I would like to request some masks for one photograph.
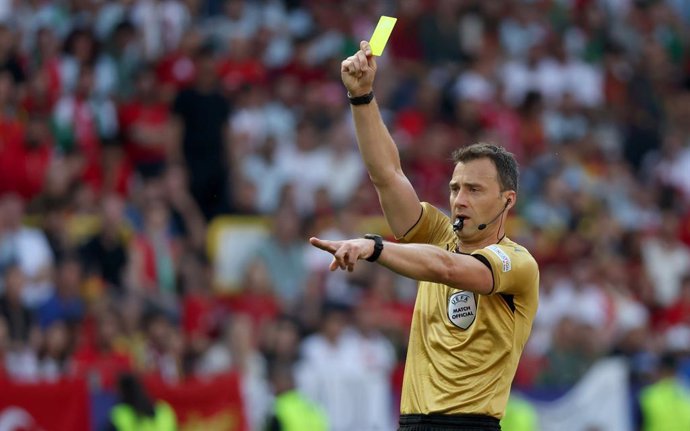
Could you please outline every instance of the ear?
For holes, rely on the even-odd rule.
[[[510,209],[514,206],[517,199],[516,193],[514,191],[511,191],[507,192],[507,197],[505,205],[506,209]]]

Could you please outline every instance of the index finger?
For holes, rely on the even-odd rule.
[[[371,47],[368,41],[364,41],[364,40],[360,42],[360,50],[368,57],[372,55]]]
[[[314,237],[311,237],[309,241],[312,245],[322,250],[326,251],[330,253],[334,253],[337,249],[336,242],[332,241],[324,240]]]

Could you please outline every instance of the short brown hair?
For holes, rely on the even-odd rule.
[[[503,147],[485,143],[478,143],[459,148],[453,152],[452,156],[455,164],[460,162],[465,163],[474,160],[485,158],[491,159],[497,170],[499,183],[501,191],[512,190],[517,192],[519,184],[519,169],[515,156]]]

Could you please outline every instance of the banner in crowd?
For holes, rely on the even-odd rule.
[[[628,368],[624,360],[612,358],[599,361],[593,365],[587,374],[566,394],[555,400],[547,402],[541,401],[533,401],[539,417],[540,431],[584,431],[595,430],[618,431],[632,431],[632,416],[630,404],[630,390],[628,382]]]
[[[240,388],[239,377],[234,373],[211,377],[207,380],[192,380],[174,385],[168,385],[158,378],[150,377],[145,380],[148,391],[153,398],[165,400],[171,405],[177,414],[180,427],[180,431],[204,431],[208,430],[227,431],[247,431]]]
[[[90,431],[89,417],[90,416],[87,385],[83,379],[66,379],[53,383],[19,384],[4,380],[0,380],[0,431]]]

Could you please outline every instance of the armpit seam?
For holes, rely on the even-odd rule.
[[[486,257],[480,254],[471,254],[471,256],[475,258],[481,262],[490,270],[492,277],[492,288],[490,292],[486,295],[492,295],[495,289],[495,282],[494,277],[493,270],[489,261]]]
[[[418,218],[416,222],[399,238],[397,239],[401,239],[406,237],[419,223],[422,218],[424,212],[424,208],[421,204],[420,207],[420,213]]]

